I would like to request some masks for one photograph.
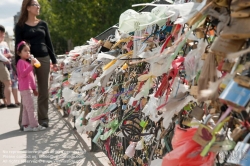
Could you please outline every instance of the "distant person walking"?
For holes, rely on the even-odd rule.
[[[11,64],[8,66],[10,66],[9,68],[10,76],[12,84],[12,92],[14,99],[16,105],[19,106],[20,106],[20,104],[18,94],[18,81],[16,67],[15,61],[15,57],[13,56],[11,59]]]
[[[1,108],[8,106],[6,107],[9,108],[17,108],[18,106],[14,104],[11,103],[11,90],[12,92],[11,85],[11,81],[10,74],[6,66],[6,65],[10,64],[10,62],[9,58],[11,58],[12,54],[11,54],[8,46],[6,42],[4,42],[5,34],[5,29],[1,24],[0,26],[0,70],[1,72],[0,76],[0,80],[4,85],[4,98],[5,96],[6,101],[6,105],[4,104],[3,106],[1,103]],[[3,97],[3,96],[1,97],[2,99]]]
[[[1,81],[0,84],[0,109],[3,108],[5,108],[7,104],[6,101],[4,94],[4,85]],[[2,98],[3,104],[1,101]]]
[[[45,127],[48,127],[49,118],[48,117],[48,108],[49,90],[48,92],[49,84],[50,62],[51,59],[53,65],[53,69],[57,70],[57,62],[56,58],[50,37],[48,26],[46,22],[37,18],[40,12],[40,6],[37,0],[23,0],[22,5],[20,18],[15,28],[15,38],[16,50],[18,44],[22,41],[28,42],[31,46],[30,52],[39,60],[41,64],[41,68],[35,68],[35,73],[37,78],[38,90],[39,93],[38,98],[38,123]],[[21,58],[16,54],[16,62]],[[20,124],[21,118],[19,118],[19,124],[22,130],[22,126]],[[22,113],[22,107],[21,110]]]

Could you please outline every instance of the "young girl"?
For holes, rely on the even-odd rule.
[[[23,128],[24,126],[24,131],[36,131],[45,130],[46,128],[39,125],[36,117],[34,113],[34,105],[32,95],[32,90],[34,94],[36,96],[39,94],[36,90],[35,77],[34,79],[33,69],[34,63],[38,61],[34,58],[31,59],[31,64],[27,61],[30,57],[30,48],[28,44],[24,41],[22,41],[18,44],[17,49],[17,53],[20,57],[20,58],[17,63],[17,71],[19,83],[19,88],[22,100],[23,105],[22,124]]]

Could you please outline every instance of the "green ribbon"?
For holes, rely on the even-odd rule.
[[[235,144],[235,142],[234,144],[232,140],[232,142],[230,141],[215,142],[216,140],[216,133],[220,131],[225,124],[225,123],[229,121],[231,117],[228,117],[225,119],[215,127],[211,134],[212,134],[212,140],[207,144],[203,150],[200,155],[203,157],[205,157],[209,151],[210,149],[214,144],[221,145],[223,149],[223,146],[228,149],[229,147],[229,150],[233,148],[234,148]],[[227,143],[229,142],[230,144]]]
[[[57,93],[57,94],[58,99],[61,95],[62,90],[60,88]]]

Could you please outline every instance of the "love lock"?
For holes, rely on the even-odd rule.
[[[120,15],[119,26],[114,35],[110,30],[97,37],[103,41],[92,38],[87,45],[75,47],[63,61],[60,75],[65,76],[58,79],[54,75],[52,79],[53,85],[50,89],[56,104],[58,98],[64,100],[58,103],[69,115],[79,132],[86,132],[92,138],[92,142],[98,145],[107,155],[113,165],[122,166],[135,166],[168,165],[172,166],[179,165],[189,165],[195,162],[201,164],[213,165],[219,151],[228,152],[234,148],[235,142],[240,140],[248,133],[249,123],[250,78],[249,60],[250,44],[249,38],[250,0],[232,0],[231,4],[226,0],[197,0],[193,3],[184,3],[184,0],[179,0],[171,5],[164,6],[154,2],[150,4],[140,4],[144,6],[157,6],[150,12],[137,12],[130,9]],[[250,147],[247,141],[250,136],[246,136],[243,142],[239,142],[227,160],[229,164],[248,165],[249,151]],[[197,146],[197,150],[187,149],[189,145]],[[180,144],[185,141],[182,151]]]
[[[249,147],[250,149],[250,144],[246,143],[248,142],[250,137],[250,133],[244,138],[243,142],[238,142],[234,149],[231,153],[228,159],[227,158],[227,163],[240,165],[243,166],[249,166],[250,164],[250,152]]]

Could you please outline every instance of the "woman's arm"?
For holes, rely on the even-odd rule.
[[[49,55],[52,62],[52,64],[57,64],[56,55],[55,55],[53,46],[51,40],[50,34],[47,23],[45,22],[44,21],[45,25],[45,34],[46,32],[45,37],[45,41],[48,48]]]

